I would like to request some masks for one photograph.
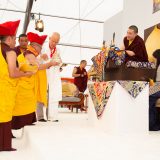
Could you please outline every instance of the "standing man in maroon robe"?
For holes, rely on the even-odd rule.
[[[124,45],[122,48],[122,50],[125,50],[126,54],[126,60],[125,60],[126,62],[131,61],[144,62],[148,62],[148,57],[144,41],[143,40],[138,34],[138,30],[137,26],[132,25],[132,26],[129,27],[127,32],[127,36],[125,37],[123,41]]]
[[[87,64],[87,61],[86,60],[82,60],[80,63],[80,66],[78,67],[74,67],[74,69],[72,75],[74,78],[74,84],[76,85],[80,92],[85,92],[85,91],[87,87],[87,83],[88,77],[87,72],[85,68]]]

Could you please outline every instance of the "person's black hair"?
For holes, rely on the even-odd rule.
[[[138,33],[138,27],[134,25],[130,25],[132,26],[129,26],[129,29],[133,30],[135,33]]]
[[[0,36],[0,41],[3,42],[6,40],[7,36]]]
[[[153,52],[153,57],[157,60],[156,67],[156,71],[154,80],[156,80],[157,74],[157,70],[160,64],[160,49],[158,49]]]
[[[20,34],[19,37],[19,41],[21,37],[27,37],[27,35],[25,34]]]
[[[160,64],[160,49],[158,49],[153,52],[153,57],[157,59],[157,62],[156,67],[157,69]]]
[[[80,64],[83,63],[87,63],[87,61],[85,60],[81,60]]]

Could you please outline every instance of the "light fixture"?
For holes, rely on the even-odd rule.
[[[35,30],[39,30],[37,31],[42,32],[44,31],[44,25],[43,20],[36,20],[35,23]]]
[[[40,12],[39,15],[39,19],[37,20],[35,20],[35,30],[39,30],[37,31],[42,32],[44,31],[44,25],[43,20],[40,19]]]

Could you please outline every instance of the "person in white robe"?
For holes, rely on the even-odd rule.
[[[48,89],[48,120],[56,122],[60,121],[59,120],[58,115],[58,111],[59,101],[63,100],[62,99],[62,85],[61,81],[60,70],[62,65],[62,61],[60,56],[60,52],[58,48],[57,49],[57,45],[59,42],[60,38],[60,34],[56,32],[54,32],[49,38],[49,42],[48,47],[46,51],[46,52],[48,55],[49,59],[51,59],[56,62],[55,65],[55,66],[50,67],[47,71],[48,87],[49,91]]]

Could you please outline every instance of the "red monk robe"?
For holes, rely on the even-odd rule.
[[[126,61],[125,59],[126,62],[131,61],[148,62],[148,57],[144,41],[143,40],[140,36],[137,35],[133,41],[132,41],[130,45],[129,43],[129,39],[128,41],[126,36],[124,39],[124,42],[125,50],[133,51],[136,54],[133,56],[129,56],[127,53],[126,56]]]
[[[84,92],[86,90],[87,86],[87,82],[88,78],[86,69],[83,68],[82,70],[80,67],[76,67],[77,71],[75,74],[79,74],[84,75],[83,77],[79,76],[81,77],[75,77],[74,80],[74,84],[76,85],[80,92]],[[86,72],[86,76],[85,74]]]

